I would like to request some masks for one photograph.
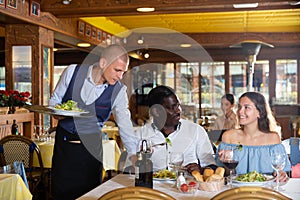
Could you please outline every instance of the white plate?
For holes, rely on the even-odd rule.
[[[174,181],[177,179],[173,178],[154,178],[153,176],[153,180],[160,181]]]
[[[268,179],[266,181],[258,182],[244,182],[235,180],[236,177],[240,175],[238,175],[233,177],[232,183],[239,186],[263,186],[272,184],[275,180],[275,177],[271,175],[268,175],[264,174],[262,175]]]
[[[65,110],[57,109],[53,107],[47,107],[55,112],[53,113],[57,115],[70,116],[72,117],[77,116],[81,116],[82,114],[86,114],[90,113],[86,111],[79,112],[81,111],[69,111]]]

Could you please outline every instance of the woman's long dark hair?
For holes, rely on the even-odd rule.
[[[250,99],[254,104],[259,112],[260,118],[259,116],[258,123],[258,129],[263,132],[268,133],[272,132],[276,132],[277,123],[272,113],[269,105],[265,98],[261,93],[255,92],[247,92],[243,94],[242,94],[239,99],[246,97]]]

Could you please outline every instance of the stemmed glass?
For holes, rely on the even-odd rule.
[[[170,171],[175,171],[177,175],[179,170],[180,170],[183,163],[183,154],[180,152],[170,152],[169,155],[169,162],[168,167]]]
[[[286,154],[281,152],[271,151],[271,161],[272,167],[276,172],[276,185],[274,189],[277,191],[283,190],[283,189],[279,187],[280,171],[284,169],[285,164]]]
[[[168,170],[173,171],[176,173],[176,177],[178,177],[179,171],[181,169],[183,162],[184,158],[182,153],[180,152],[170,152],[169,155],[169,157]],[[177,187],[177,180],[174,186],[175,187]]]
[[[231,188],[233,187],[232,182],[233,175],[233,171],[237,166],[239,162],[235,157],[235,156],[237,149],[235,146],[224,146],[219,152],[220,160],[225,166],[225,167],[229,169],[230,173],[229,178],[229,187]]]

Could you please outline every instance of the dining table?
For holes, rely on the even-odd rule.
[[[0,174],[0,199],[3,200],[31,200],[33,196],[32,195],[19,174]]]
[[[189,194],[180,192],[175,186],[175,181],[159,180],[153,180],[153,189],[161,191],[170,195],[178,200],[206,200],[210,199],[219,193],[225,190],[230,189],[226,184],[220,191],[214,192],[210,192],[198,190],[193,194]],[[119,188],[134,186],[135,175],[126,174],[118,174],[118,175],[100,185],[82,196],[76,200],[96,200],[104,194],[112,190]],[[300,192],[299,188],[300,182],[300,178],[291,178],[286,184],[281,186],[285,190],[280,192],[294,200],[300,200]]]
[[[118,168],[118,163],[121,153],[121,151],[118,145],[115,140],[102,140],[103,154],[103,167],[105,171],[110,170],[117,170]],[[49,139],[46,141],[36,141],[36,143],[39,147],[44,167],[45,168],[49,168],[49,170],[52,166],[52,159],[55,140],[52,138],[53,139]],[[36,154],[34,154],[33,161],[33,166],[35,167],[39,167],[39,164],[38,159]]]

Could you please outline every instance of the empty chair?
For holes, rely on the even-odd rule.
[[[101,196],[98,200],[142,200],[140,199],[147,200],[174,200],[176,199],[167,194],[157,190],[143,187],[127,187],[125,188],[119,188],[111,191]]]
[[[34,195],[38,185],[44,181],[44,171],[42,159],[39,148],[32,140],[26,137],[19,135],[10,135],[5,137],[0,140],[0,166],[5,166],[12,163],[16,161],[22,161],[24,165],[30,190]],[[33,154],[36,153],[38,157],[40,168],[34,171],[33,164]]]
[[[290,159],[292,166],[296,165],[296,164],[300,163],[300,148],[299,144],[300,138],[292,137],[290,139],[289,137],[290,144],[289,142],[290,146]]]
[[[249,199],[253,200],[257,199],[262,200],[291,200],[290,198],[274,190],[268,188],[251,186],[243,186],[241,187],[233,188],[222,192],[213,197],[211,200],[225,200],[223,199],[230,200],[234,200]]]

